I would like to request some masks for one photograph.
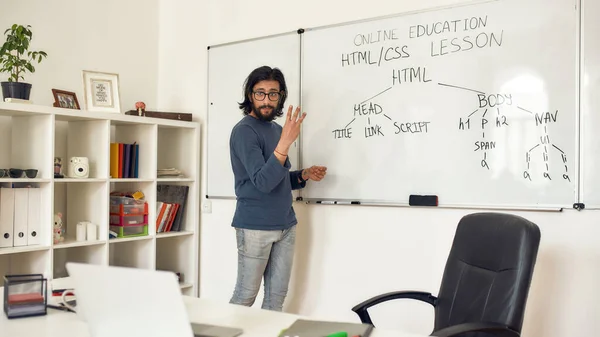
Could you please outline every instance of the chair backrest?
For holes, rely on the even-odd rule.
[[[521,332],[526,303],[537,256],[541,233],[537,225],[522,217],[505,213],[483,212],[464,216],[459,222],[443,275],[435,311],[435,330],[467,322],[493,322],[506,325],[516,331]]]

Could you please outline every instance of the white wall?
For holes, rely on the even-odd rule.
[[[48,58],[37,64],[35,74],[25,74],[25,82],[33,84],[30,100],[35,104],[51,106],[54,101],[51,88],[75,92],[81,107],[85,109],[82,70],[89,70],[114,73],[119,73],[122,112],[134,108],[135,101],[144,101],[149,109],[156,107],[158,52],[158,0],[130,0],[126,1],[112,0],[95,1],[89,0],[1,0],[2,8],[0,12],[0,28],[1,34],[14,23],[32,26],[33,35],[31,50],[42,50],[48,52]],[[8,74],[0,74],[0,80],[7,80]],[[4,35],[0,39],[4,43]]]
[[[455,0],[349,2],[340,0],[266,3],[229,0],[207,1],[180,0],[104,2],[78,1],[4,0],[6,10],[0,11],[0,28],[18,21],[27,21],[35,27],[34,47],[48,51],[51,56],[31,79],[35,86],[33,98],[39,104],[52,104],[51,88],[71,89],[82,95],[81,70],[87,68],[121,73],[123,100],[133,103],[140,98],[158,109],[192,112],[202,122],[206,117],[206,46],[219,43],[293,30],[302,27],[317,26],[411,10],[421,9],[459,2]],[[414,289],[436,293],[457,222],[461,216],[475,210],[427,210],[400,208],[303,205],[299,203],[295,206],[300,221],[294,278],[286,306],[287,311],[326,318],[357,320],[349,308],[367,297],[391,290]],[[595,336],[594,319],[600,315],[599,293],[595,284],[600,277],[600,249],[595,247],[600,230],[596,223],[597,211],[567,211],[560,213],[530,212],[517,213],[538,223],[542,231],[542,241],[524,327],[524,337]],[[236,261],[235,237],[230,223],[234,208],[234,201],[212,200],[212,214],[202,214],[201,296],[228,301],[235,283]],[[376,325],[426,334],[432,329],[432,309],[423,303],[405,301],[382,305],[372,312]],[[59,13],[67,14],[67,19],[57,19]],[[255,305],[260,306],[261,294]]]
[[[461,216],[476,210],[425,210],[398,208],[307,205],[297,203],[295,207],[300,221],[294,279],[285,309],[291,312],[335,319],[357,320],[349,308],[370,296],[393,290],[411,289],[426,290],[436,294],[456,225]],[[299,28],[325,25],[399,12],[429,8],[461,2],[454,0],[349,2],[341,0],[322,1],[312,0],[262,3],[232,0],[210,1],[202,6],[195,1],[179,1],[161,0],[161,56],[159,68],[160,89],[159,104],[194,112],[202,122],[206,117],[206,46],[289,31]],[[528,305],[523,335],[528,337],[541,336],[547,337],[595,335],[594,318],[600,315],[599,293],[594,286],[600,275],[600,249],[595,247],[600,230],[596,223],[598,213],[593,211],[579,212],[568,210],[561,213],[527,212],[518,213],[538,223],[542,231],[542,242]],[[202,214],[201,296],[228,301],[233,289],[236,274],[236,253],[234,233],[230,225],[235,201],[212,200],[212,214]],[[404,301],[382,305],[372,311],[375,324],[428,334],[433,326],[433,309],[424,303]],[[316,112],[308,118],[319,119]],[[260,306],[261,293],[255,306]],[[206,166],[203,161],[203,177]]]

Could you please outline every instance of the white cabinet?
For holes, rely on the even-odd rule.
[[[200,123],[115,114],[91,112],[25,104],[0,102],[0,170],[6,170],[7,176],[0,177],[0,189],[32,188],[37,189],[32,219],[39,219],[39,224],[13,224],[22,228],[35,228],[34,238],[25,245],[14,245],[15,240],[4,239],[5,247],[0,248],[0,274],[44,273],[50,280],[68,276],[64,265],[69,261],[180,272],[182,293],[198,297],[199,234],[200,216],[199,208],[200,136]],[[109,238],[110,222],[110,198],[111,192],[140,191],[147,206],[147,235],[116,238]],[[173,214],[173,222],[179,216],[178,227],[165,232],[157,231],[156,223],[160,213],[159,185],[186,186],[185,208]],[[111,176],[116,168],[111,166],[111,143],[137,144],[135,156],[131,156],[131,175]],[[0,213],[0,219],[26,219],[24,215],[14,217],[14,212],[29,212],[26,205],[13,206],[14,198],[8,201],[10,208],[0,199],[0,211],[13,210],[13,214]],[[87,158],[83,171],[87,178],[69,177],[69,160],[74,157]],[[83,222],[92,223],[96,233],[91,239],[77,240],[77,225]],[[60,212],[64,231],[64,240],[55,244],[53,238],[55,216]],[[54,157],[61,157],[63,178],[54,177]],[[176,176],[159,177],[158,170],[173,168],[182,173]]]

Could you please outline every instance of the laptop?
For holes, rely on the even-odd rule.
[[[76,313],[86,323],[91,337],[161,337],[167,336],[180,337],[235,337],[241,335],[243,330],[238,328],[203,324],[191,323],[182,296],[176,275],[172,272],[110,266],[105,266],[68,262],[66,268],[72,281],[76,299]]]

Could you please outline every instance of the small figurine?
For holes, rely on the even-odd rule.
[[[62,214],[60,212],[54,215],[53,238],[54,245],[64,241],[64,233],[62,227],[63,227]]]
[[[138,116],[142,116],[144,114],[146,106],[144,102],[140,101],[138,101],[137,103],[136,101],[135,107],[138,112]]]
[[[58,157],[54,157],[54,178],[63,178],[64,176],[62,172],[62,158]]]

